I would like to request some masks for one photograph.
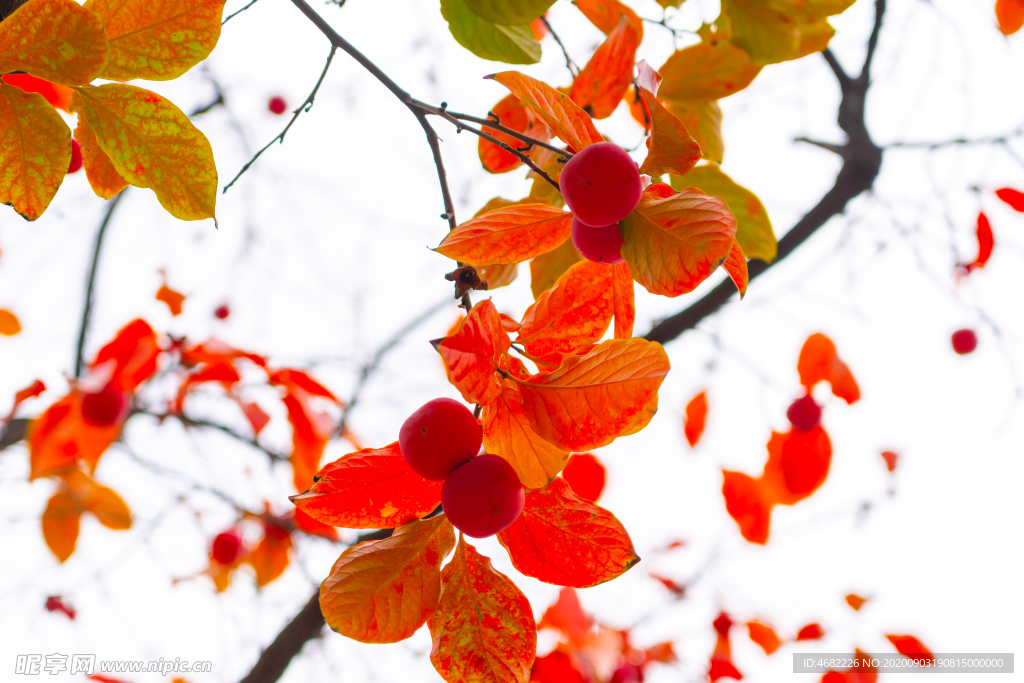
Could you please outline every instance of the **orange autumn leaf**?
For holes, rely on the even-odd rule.
[[[569,238],[572,220],[571,214],[546,204],[521,204],[493,210],[463,223],[447,234],[435,251],[455,260],[477,266],[521,262],[553,250]]]
[[[236,401],[253,430],[254,435],[258,436],[261,431],[270,421],[270,417],[259,405],[254,402],[245,401],[236,397]]]
[[[555,136],[571,147],[573,151],[578,152],[590,145],[602,142],[603,138],[595,127],[591,117],[565,94],[538,80],[518,72],[510,71],[486,76],[505,86],[527,106],[539,115]]]
[[[544,628],[551,628],[559,631],[570,644],[577,647],[585,642],[595,623],[592,617],[584,612],[575,589],[570,587],[560,589],[557,600],[546,609],[537,625],[538,630]]]
[[[814,386],[822,380],[830,383],[833,394],[851,404],[860,399],[860,390],[847,365],[839,359],[834,343],[825,334],[815,333],[808,338],[800,352],[797,367],[801,383],[810,395]]]
[[[683,122],[669,112],[653,94],[644,88],[640,88],[639,92],[643,103],[646,107],[651,119],[651,133],[646,142],[648,154],[640,168],[640,172],[654,176],[658,176],[668,173],[682,176],[692,169],[702,156],[701,148],[688,132]]]
[[[131,514],[121,497],[110,488],[97,484],[82,471],[74,469],[65,473],[61,480],[59,489],[49,500],[41,520],[44,538],[48,546],[62,563],[73,553],[78,537],[81,515],[85,512],[91,512],[102,525],[114,530],[123,530],[131,527]]]
[[[432,639],[431,661],[438,673],[449,683],[528,683],[536,651],[536,625],[529,601],[509,578],[493,569],[489,560],[461,538],[453,558],[442,573],[442,594],[435,613],[427,620]]]
[[[898,460],[898,454],[892,451],[884,451],[880,454],[885,463],[888,472],[893,472],[896,468]]]
[[[824,637],[824,631],[819,623],[813,622],[802,627],[798,632],[795,638],[796,641],[818,640]]]
[[[572,451],[584,451],[607,445],[633,425],[655,395],[669,369],[668,357],[661,345],[638,338],[626,340],[608,340],[592,347],[584,353],[565,357],[559,368],[539,373],[528,380],[516,380],[523,400],[523,408],[534,430],[542,437],[561,448]]]
[[[328,441],[334,429],[334,424],[329,415],[313,408],[310,404],[309,395],[302,389],[292,385],[283,399],[293,431],[293,448],[290,458],[293,470],[293,483],[297,491],[305,491],[313,482],[313,476],[319,470],[322,457]]]
[[[1024,212],[1024,192],[1010,188],[1005,187],[995,190],[995,193],[998,198],[1017,212]],[[1024,0],[1020,0],[1023,8],[1024,6]]]
[[[762,648],[767,655],[774,653],[781,645],[781,641],[772,627],[762,622],[754,620],[746,623],[750,639]]]
[[[49,500],[42,516],[41,521],[43,536],[48,547],[62,564],[73,554],[79,533],[81,515],[83,511],[77,501],[67,491],[57,491]]]
[[[658,71],[663,77],[663,83],[658,93],[659,97],[670,100],[717,100],[735,93],[747,87],[761,71],[762,67],[753,63],[748,53],[726,40],[717,39],[698,43],[673,53]]]
[[[911,635],[893,635],[887,634],[886,637],[898,651],[900,653],[907,657],[915,660],[924,666],[931,666],[935,660],[933,653],[917,638]]]
[[[582,499],[591,502],[596,502],[600,497],[606,482],[606,469],[592,453],[579,453],[571,456],[562,473],[562,477],[576,495]]]
[[[763,545],[768,541],[772,503],[770,494],[762,482],[743,473],[723,470],[723,484],[722,491],[727,511],[738,525],[742,536],[749,542]]]
[[[868,600],[856,594],[850,593],[845,596],[845,601],[854,611],[859,611]]]
[[[186,366],[195,366],[201,364],[233,364],[243,358],[250,361],[259,367],[266,368],[267,362],[263,356],[233,348],[225,343],[215,339],[210,339],[205,342],[187,347],[180,350],[182,364]],[[277,374],[284,371],[279,371],[271,375],[270,379],[273,383],[275,377],[281,378],[283,384],[291,383],[284,380],[286,376]]]
[[[695,447],[699,440],[704,430],[708,408],[706,392],[702,391],[689,401],[685,408],[684,427],[684,433],[688,443],[691,447]]]
[[[510,341],[503,327],[502,320],[490,299],[480,302],[474,306],[455,334],[436,342],[435,346],[444,361],[449,381],[458,389],[467,402],[485,405],[494,400],[502,389],[495,371],[500,357],[510,349]]]
[[[21,71],[46,80],[68,86],[86,85],[100,74],[108,60],[109,48],[100,16],[71,0],[29,0],[4,20],[4,29],[0,34],[0,74]]]
[[[958,269],[965,273],[969,273],[977,269],[983,268],[986,264],[991,256],[994,246],[994,237],[990,222],[986,215],[982,211],[977,216],[976,231],[976,238],[978,242],[978,255],[972,262],[959,264]]]
[[[533,138],[547,142],[551,136],[551,131],[530,108],[526,107],[515,95],[509,94],[495,105],[489,112],[498,117],[500,124]],[[478,154],[484,169],[495,174],[509,172],[521,166],[523,162],[513,154],[484,138],[478,140]],[[526,146],[526,143],[495,129],[484,126],[482,130],[515,149]]]
[[[96,195],[104,199],[111,199],[127,186],[128,182],[118,173],[105,152],[101,148],[89,123],[85,117],[79,117],[74,136],[81,146],[83,165],[90,185]]]
[[[8,310],[4,309],[0,309],[0,335],[7,336],[14,336],[20,333],[22,329],[19,319],[15,314]]]
[[[74,468],[78,461],[84,462],[90,471],[94,471],[100,457],[117,438],[122,428],[123,420],[108,426],[98,426],[86,422],[82,415],[82,395],[77,390],[72,392],[52,405],[41,415],[30,423],[27,439],[30,455],[30,481],[43,477],[66,472]]]
[[[28,93],[39,93],[53,106],[65,112],[70,114],[70,102],[73,92],[71,88],[44,80],[28,74],[6,74],[1,78],[4,82],[17,87]]]
[[[828,436],[823,427],[819,425],[804,433],[794,429],[785,433],[773,432],[768,444],[769,457],[764,469],[764,482],[778,503],[792,505],[808,497],[824,483],[830,467],[832,449]]]
[[[524,313],[516,341],[522,344],[530,355],[556,366],[563,356],[601,339],[610,325],[613,317],[612,286],[613,272],[610,266],[586,260],[574,265],[560,277],[553,287],[542,294]]]
[[[169,288],[165,282],[158,291],[155,298],[159,301],[165,303],[173,316],[177,316],[181,314],[183,301],[185,300],[186,296]]]
[[[549,252],[530,260],[531,290],[535,299],[539,297],[543,292],[551,288],[562,274],[574,264],[584,260],[572,243],[571,239],[567,239],[562,245]]]
[[[485,406],[482,413],[483,443],[486,452],[500,456],[512,465],[521,483],[528,489],[542,488],[563,469],[569,457],[569,451],[558,447],[538,435],[532,427],[522,407],[522,398],[517,387],[513,382],[505,380],[501,382],[501,390],[497,398]]]
[[[46,391],[46,386],[42,381],[37,379],[29,386],[16,392],[13,404],[7,418],[8,419],[12,418],[20,405],[24,402],[32,398],[37,397]]]
[[[721,612],[713,622],[713,627],[716,632],[716,644],[712,653],[709,665],[708,676],[712,683],[722,678],[731,678],[740,681],[743,677],[731,660],[731,644],[729,638],[729,631],[733,622],[726,612]]]
[[[634,212],[620,223],[625,243],[620,250],[634,279],[652,293],[673,297],[692,291],[712,273],[728,256],[735,238],[736,225],[734,216],[720,198],[709,196],[691,187],[670,196],[658,197],[667,186],[656,184],[646,190]]]
[[[342,403],[330,390],[305,372],[297,369],[286,368],[269,373],[268,382],[275,385],[287,387],[298,387],[312,396],[324,398],[341,405]],[[243,354],[236,357],[246,357],[252,359],[247,355]]]
[[[322,537],[332,541],[339,541],[339,536],[337,530],[332,526],[323,523],[305,513],[302,509],[297,508],[293,518],[295,526],[297,529],[309,535],[313,535]]]
[[[423,517],[435,509],[440,502],[441,482],[427,480],[411,471],[396,442],[379,449],[366,449],[346,455],[327,465],[318,472],[311,487],[305,492],[290,498],[302,512],[323,523],[339,527],[365,529],[392,528],[407,524]]]
[[[1024,0],[996,0],[995,5],[995,12],[1000,31],[1006,36],[1012,35],[1021,29],[1024,24]]]
[[[569,93],[571,99],[595,119],[603,119],[611,116],[623,98],[631,83],[636,50],[639,43],[639,37],[635,29],[624,16],[618,25],[597,49],[585,67],[575,78]]]
[[[140,384],[148,379],[156,372],[158,359],[161,350],[155,333],[147,322],[137,318],[121,329],[112,341],[100,349],[90,366],[94,369],[113,360],[114,366],[112,382],[125,392],[133,392]]]
[[[25,220],[34,221],[41,216],[55,195],[66,174],[71,157],[71,132],[60,116],[41,94],[29,93],[0,81],[0,203],[11,205]],[[10,22],[10,18],[4,22],[5,26]]]
[[[408,638],[435,612],[441,591],[440,565],[455,544],[453,527],[444,515],[398,527],[390,538],[361,543],[344,551],[335,563],[320,589],[320,606],[326,622],[336,632],[364,643],[392,643]]]
[[[642,42],[643,34],[643,21],[631,8],[615,0],[572,0],[574,4],[594,26],[607,35],[611,34],[619,25],[622,19],[626,19],[636,32],[638,43]]]
[[[225,0],[88,0],[84,7],[99,14],[103,18],[104,30],[110,45],[110,58],[100,77],[108,80],[125,81],[138,79],[158,81],[170,80],[182,75],[209,55],[218,43]]]
[[[734,239],[731,245],[729,253],[722,266],[732,280],[740,294],[741,299],[745,296],[746,290],[749,283],[749,275],[746,255],[744,253],[737,240]]]
[[[628,339],[632,337],[636,313],[634,295],[634,284],[627,264],[623,263],[612,265],[612,300],[614,319],[614,339]]]
[[[623,574],[640,560],[624,527],[612,513],[576,495],[564,480],[556,477],[545,488],[528,492],[523,513],[513,524],[498,534],[498,540],[509,553],[513,566],[523,574],[551,584],[584,588],[607,582]]]
[[[289,555],[293,544],[289,531],[276,523],[264,520],[264,535],[262,539],[244,560],[252,566],[255,573],[258,586],[265,586],[280,577],[289,565]]]
[[[658,409],[658,394],[655,394],[650,401],[644,408],[633,422],[621,435],[626,436],[637,433],[646,427],[657,413]]]

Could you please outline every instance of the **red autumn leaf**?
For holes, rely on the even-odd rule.
[[[570,90],[570,98],[595,119],[603,119],[609,117],[619,105],[631,83],[636,50],[639,43],[639,37],[636,30],[624,16],[617,27],[597,49],[585,67],[574,80]]]
[[[95,681],[98,683],[127,683],[122,679],[120,679],[99,674],[91,674],[86,677],[88,681],[89,680]],[[172,683],[176,683],[173,680]]]
[[[204,365],[194,370],[187,375],[179,388],[176,398],[169,408],[171,413],[182,414],[184,401],[191,389],[197,385],[212,382],[220,383],[226,391],[230,391],[233,386],[242,379],[236,367],[227,363],[219,363],[211,365]]]
[[[911,635],[895,635],[887,634],[886,637],[898,651],[905,656],[915,660],[920,664],[924,666],[930,666],[934,664],[935,658],[931,651],[917,638]]]
[[[571,231],[572,214],[546,204],[517,204],[490,211],[463,223],[447,234],[435,251],[453,259],[475,266],[522,262],[553,250],[568,239]]]
[[[253,429],[254,434],[258,436],[262,429],[270,422],[270,417],[257,403],[246,401],[236,397],[235,399],[243,413]]]
[[[684,597],[686,593],[686,586],[672,579],[651,573],[651,577],[660,583],[677,597],[680,598]]]
[[[507,550],[514,566],[522,573],[547,583],[582,588],[604,583],[624,573],[639,561],[629,536],[622,524],[609,512],[575,495],[563,479],[555,478],[545,488],[528,492],[523,513],[512,525],[498,534],[498,540]]]
[[[578,453],[570,457],[562,473],[562,477],[569,485],[573,492],[582,499],[592,502],[596,502],[603,491],[606,480],[606,472],[604,467],[592,453]]]
[[[606,445],[633,426],[652,400],[669,369],[668,357],[661,345],[638,338],[626,340],[608,340],[592,347],[584,353],[565,357],[558,369],[539,373],[525,381],[517,380],[523,401],[523,408],[534,430],[542,437],[559,447],[571,451],[585,451]]]
[[[682,176],[689,172],[702,156],[701,148],[693,139],[682,122],[665,108],[650,91],[640,87],[639,93],[651,122],[651,133],[647,140],[648,155],[640,168],[641,173],[657,176],[669,173]]]
[[[20,405],[24,402],[41,394],[46,390],[46,386],[42,381],[37,379],[32,384],[25,388],[16,392],[14,402],[10,411],[6,419],[11,419],[14,415]]]
[[[125,392],[133,392],[140,384],[148,379],[155,373],[160,349],[156,335],[147,322],[137,318],[120,330],[113,340],[100,350],[91,365],[92,369],[114,360],[114,369],[111,382]]]
[[[365,529],[392,528],[407,524],[423,517],[435,509],[440,502],[441,482],[427,480],[411,471],[396,442],[379,449],[367,449],[348,454],[327,465],[317,473],[314,483],[306,492],[290,497],[299,510],[322,523],[339,527]]]
[[[1019,191],[1011,188],[1002,188],[995,191],[996,196],[1016,211],[1020,212],[1024,212],[1024,192]],[[1022,10],[1024,9],[1024,0],[1014,0],[1021,3]],[[1024,17],[1024,10],[1022,14]]]
[[[741,680],[743,676],[731,661],[719,658],[712,658],[710,665],[708,674],[711,681],[713,682],[723,678],[729,678],[737,680]]]
[[[976,236],[978,243],[978,254],[974,261],[964,264],[959,264],[958,269],[965,273],[969,273],[977,269],[983,268],[991,256],[994,245],[994,236],[991,227],[990,221],[984,213],[980,212],[977,219]]]
[[[455,334],[434,343],[441,356],[450,382],[457,388],[467,402],[485,405],[496,399],[501,391],[499,379],[495,373],[500,357],[510,349],[510,342],[494,304],[489,299],[476,303]]]
[[[654,184],[645,191],[638,206],[620,225],[625,242],[621,251],[634,279],[652,293],[673,297],[692,291],[712,273],[728,256],[735,238],[736,227],[735,218],[721,198],[709,196],[692,187],[683,191],[667,195],[664,184]]]
[[[412,635],[436,609],[441,590],[440,565],[455,544],[453,527],[443,514],[433,518],[399,526],[390,538],[361,543],[344,551],[338,559],[320,589],[320,607],[327,623],[334,631],[361,642],[372,643],[397,642]]]
[[[68,87],[41,79],[26,73],[20,74],[6,74],[1,78],[4,82],[17,87],[28,93],[39,93],[53,106],[70,114],[70,101],[73,90]]]
[[[305,491],[313,482],[313,475],[319,470],[322,457],[328,441],[334,430],[334,423],[330,416],[313,408],[310,404],[310,396],[306,391],[295,385],[290,385],[283,399],[293,431],[293,447],[290,459],[293,469],[293,482],[297,491]]]
[[[50,612],[60,611],[70,620],[74,620],[76,616],[75,610],[67,604],[61,596],[50,596],[46,598],[45,609]]]
[[[177,316],[181,314],[182,310],[182,306],[186,296],[168,287],[165,281],[158,291],[155,298],[159,301],[165,303],[173,316]]]
[[[535,660],[530,673],[529,680],[534,683],[588,683],[588,679],[584,677],[570,655],[560,650],[556,650]]]
[[[734,665],[731,660],[731,647],[729,639],[729,630],[734,623],[725,612],[721,612],[712,624],[716,632],[716,644],[712,654],[708,672],[709,678],[713,682],[723,678],[732,678],[739,681],[743,676]]]
[[[614,319],[614,339],[628,339],[632,337],[636,313],[634,294],[634,284],[627,264],[623,262],[612,266],[612,299]]]
[[[785,433],[773,432],[768,444],[769,457],[764,470],[764,483],[777,502],[786,505],[792,505],[809,496],[823,484],[827,476],[831,460],[831,443],[825,430],[819,425],[806,433],[794,429]]]
[[[801,350],[797,365],[801,383],[809,394],[818,382],[825,381],[830,383],[833,394],[851,404],[860,399],[860,390],[847,365],[839,359],[834,343],[825,334],[815,333],[808,338]]]
[[[583,611],[576,590],[570,587],[560,589],[557,601],[546,609],[537,625],[537,629],[546,628],[552,628],[559,631],[567,642],[574,647],[578,647],[586,641],[594,625],[594,620]]]
[[[781,643],[780,639],[772,627],[762,622],[754,620],[746,623],[750,639],[758,645],[764,650],[765,654],[770,655],[780,647]]]
[[[551,131],[530,108],[526,107],[515,95],[510,94],[497,103],[489,112],[498,117],[501,125],[536,139],[546,142],[551,138]],[[491,173],[505,173],[517,168],[523,163],[519,158],[495,144],[481,137],[478,144],[478,154],[484,169]],[[484,126],[483,130],[516,150],[527,144],[495,129]]]
[[[274,385],[289,387],[298,387],[310,395],[325,398],[341,405],[341,401],[328,389],[301,370],[291,369],[284,369],[269,373],[268,382]]]
[[[854,611],[859,611],[867,601],[867,599],[852,593],[845,596],[845,601]]]
[[[260,355],[236,349],[216,339],[211,339],[199,344],[180,350],[182,364],[186,366],[196,366],[202,364],[214,365],[221,364],[234,365],[236,361],[245,358],[260,367],[266,367],[266,359]]]
[[[509,578],[493,569],[489,560],[461,538],[453,558],[442,573],[442,594],[436,610],[427,622],[433,641],[431,661],[438,673],[449,683],[464,683],[474,681],[500,683],[527,683],[536,653],[536,626],[529,601]]]
[[[644,651],[646,662],[674,663],[679,660],[675,652],[673,643],[669,642],[663,642],[648,648]]]
[[[643,21],[631,8],[615,0],[573,0],[576,6],[594,26],[607,35],[611,34],[619,25],[624,16],[636,32],[638,37],[638,43],[642,42],[643,34]]]
[[[593,124],[592,118],[566,95],[543,82],[518,72],[509,71],[486,76],[505,86],[540,117],[556,136],[577,152],[592,144],[600,143],[604,140]]]
[[[889,472],[893,472],[896,468],[898,459],[898,455],[894,452],[890,451],[884,451],[880,454],[886,465],[886,467]]]
[[[495,454],[508,461],[514,468],[521,483],[528,489],[542,488],[563,469],[569,456],[569,450],[560,448],[543,438],[535,432],[522,406],[522,397],[515,383],[504,379],[501,383],[501,391],[496,399],[485,406],[482,413],[483,445],[487,452]],[[513,372],[518,378],[530,377],[518,359],[512,358]]]
[[[265,586],[280,577],[287,568],[289,561],[289,556],[292,545],[292,540],[289,531],[273,521],[263,520],[264,535],[261,540],[245,559],[253,568],[258,586]]]
[[[995,12],[1000,31],[1006,36],[1016,33],[1024,24],[1024,0],[996,0],[995,7]]]
[[[824,636],[824,632],[821,626],[817,623],[810,623],[800,629],[797,634],[795,640],[800,641],[815,640],[820,639]]]
[[[85,462],[90,472],[94,471],[100,457],[117,438],[123,425],[123,419],[109,426],[98,426],[85,421],[82,415],[82,394],[76,390],[72,392],[51,406],[41,415],[30,423],[27,439],[30,453],[30,480],[61,473],[73,468],[78,461]]]
[[[612,285],[613,269],[606,265],[585,260],[575,264],[558,279],[553,287],[544,292],[524,313],[516,341],[522,344],[529,354],[556,367],[562,357],[601,339],[610,325],[613,317]]]
[[[722,490],[727,512],[738,523],[742,536],[749,542],[763,545],[768,541],[772,503],[771,496],[760,479],[754,479],[743,473],[723,470],[723,486]]]
[[[731,245],[729,253],[722,265],[736,286],[742,299],[745,295],[749,281],[749,275],[746,255],[740,246],[738,241],[734,239]]]
[[[307,534],[323,537],[336,542],[339,538],[337,531],[334,527],[326,524],[314,518],[307,514],[301,509],[297,508],[294,512],[293,520],[296,527],[300,530]]]
[[[705,427],[707,411],[708,409],[706,391],[702,391],[689,401],[685,408],[684,431],[687,441],[691,447],[695,447],[699,440]]]

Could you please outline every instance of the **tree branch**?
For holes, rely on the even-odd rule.
[[[26,438],[27,434],[29,420],[25,418],[14,418],[7,421],[0,430],[0,452]]]
[[[579,67],[570,57],[562,41],[549,22],[546,16],[542,15],[540,19],[560,48],[565,58],[567,68],[570,72],[573,79],[577,77],[580,71]]]

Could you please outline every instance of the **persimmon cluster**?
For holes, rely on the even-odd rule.
[[[609,141],[588,146],[567,162],[560,176],[560,188],[566,203],[573,215],[571,238],[580,254],[591,261],[612,265],[623,262],[620,250],[624,242],[619,230],[618,222],[627,217],[638,205],[643,189],[637,165],[624,149]]]
[[[399,442],[401,453],[413,471],[428,480],[443,482],[441,493],[442,508],[453,525],[468,536],[479,538],[491,536],[505,529],[518,519],[525,505],[525,490],[512,466],[500,456],[485,453],[478,455],[482,442],[482,429],[473,414],[462,404],[449,398],[438,398],[428,402],[407,418],[400,429]]]

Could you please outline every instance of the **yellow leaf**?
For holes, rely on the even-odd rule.
[[[5,309],[0,309],[0,335],[9,336],[13,336],[19,334],[22,329],[20,322],[15,314]]]
[[[320,606],[326,622],[334,631],[358,641],[369,643],[388,643],[397,642],[411,636],[436,609],[440,594],[440,565],[455,544],[453,527],[444,515],[398,527],[392,536],[382,540],[365,542],[343,551],[320,588]]]
[[[763,68],[753,63],[747,53],[727,40],[719,40],[698,43],[673,53],[658,71],[664,79],[658,92],[659,97],[670,100],[716,100],[735,93],[747,87]]]
[[[109,48],[100,17],[72,0],[30,0],[3,21],[3,28],[0,32],[0,73],[22,71],[51,82],[72,86],[87,84],[99,75],[107,63]]]
[[[94,88],[78,88],[71,109],[88,120],[99,144],[121,176],[136,187],[152,188],[163,207],[174,216],[183,220],[198,220],[214,217],[217,189],[217,175],[211,144],[177,107],[156,93],[129,85],[109,84]]]
[[[722,0],[722,14],[728,18],[734,44],[748,53],[755,64],[763,65],[777,63],[796,58],[800,45],[800,36],[796,13],[790,0]]]
[[[531,290],[536,300],[543,292],[551,288],[562,274],[566,272],[574,263],[584,260],[570,240],[566,240],[563,244],[552,251],[532,259],[530,263],[531,279]]]
[[[101,149],[93,131],[85,117],[80,115],[74,137],[80,144],[82,153],[83,163],[87,178],[95,194],[104,199],[111,199],[127,186],[128,182],[120,176],[107,156],[105,152]]]
[[[71,156],[71,132],[53,107],[38,93],[28,93],[0,81],[0,202],[10,205],[27,220],[33,221],[41,216],[56,193],[67,172]]]
[[[721,127],[722,119],[722,111],[717,101],[667,100],[667,109],[680,120],[689,133],[699,145],[704,158],[717,163],[722,163],[724,152],[724,144]]]
[[[105,32],[110,44],[110,59],[100,77],[110,80],[123,81],[138,79],[162,81],[176,78],[204,59],[212,52],[220,37],[224,0],[88,0],[84,7],[102,16]]]

